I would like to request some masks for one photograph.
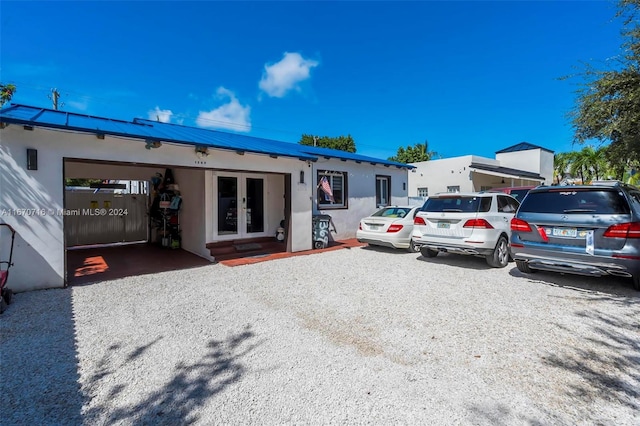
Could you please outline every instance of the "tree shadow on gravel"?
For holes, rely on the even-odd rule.
[[[616,316],[593,309],[575,312],[576,322],[583,324],[589,324],[592,336],[586,338],[572,329],[558,324],[557,326],[574,335],[576,341],[586,340],[590,344],[582,346],[578,343],[575,347],[569,347],[561,353],[550,353],[542,360],[547,365],[573,373],[578,379],[572,382],[569,397],[591,404],[595,401],[601,400],[624,407],[635,413],[640,412],[640,334],[640,305],[629,306],[625,313]]]
[[[511,276],[525,279],[531,284],[539,284],[576,290],[581,292],[594,293],[625,298],[627,304],[637,303],[640,302],[640,291],[633,289],[632,280],[627,278],[610,276],[602,277],[595,277],[565,274],[543,271],[536,271],[535,273],[527,274],[520,272],[515,266],[508,272]]]
[[[52,289],[15,294],[12,304],[0,317],[0,424],[7,425],[27,424],[32,425],[61,425],[65,424],[78,425],[83,423],[81,412],[86,400],[80,389],[76,349],[74,317],[72,303],[72,293],[70,289]]]
[[[472,404],[467,407],[473,419],[473,425],[479,425],[502,426],[510,426],[516,424],[520,425],[541,426],[549,424],[547,420],[544,421],[528,418],[516,412],[510,407],[504,404],[498,403],[492,403],[490,404]]]
[[[247,328],[241,332],[222,341],[210,340],[207,344],[207,353],[195,363],[179,363],[174,367],[173,378],[161,388],[151,391],[147,397],[133,406],[119,407],[112,411],[106,404],[96,406],[87,411],[85,420],[94,420],[106,425],[120,424],[143,425],[157,424],[177,425],[192,424],[202,420],[197,413],[198,409],[206,405],[210,398],[221,392],[228,386],[240,380],[247,370],[239,360],[259,345],[250,343],[255,334]],[[109,389],[108,396],[113,397],[127,392],[127,384],[118,384]],[[126,359],[138,357],[159,339],[135,349]],[[105,370],[107,361],[105,360],[100,372],[92,378],[92,383],[110,372]],[[110,350],[118,350],[117,345]],[[112,370],[118,367],[112,366]]]
[[[431,258],[427,258],[417,253],[417,260],[428,263],[446,265],[476,270],[484,270],[495,269],[488,265],[485,258],[476,256],[445,253],[440,253],[435,257]]]
[[[542,359],[543,364],[571,373],[574,378],[568,386],[567,399],[581,402],[587,406],[597,402],[638,413],[640,409],[640,292],[633,289],[631,280],[620,277],[590,277],[541,271],[531,274],[525,274],[514,268],[509,273],[515,277],[521,277],[527,281],[525,285],[538,285],[558,287],[574,291],[573,295],[555,296],[561,298],[573,298],[580,302],[580,306],[588,305],[587,309],[574,311],[575,323],[581,327],[571,327],[564,324],[554,324],[572,337],[568,341],[576,343],[558,349],[558,351],[546,354]],[[591,418],[591,414],[586,412],[581,414],[590,424],[603,420]],[[612,305],[616,307],[615,314],[600,309]],[[586,325],[588,332],[584,332]]]

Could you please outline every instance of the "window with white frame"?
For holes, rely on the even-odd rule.
[[[447,192],[450,193],[459,193],[460,191],[460,186],[447,186]]]
[[[417,196],[422,197],[428,197],[428,189],[427,187],[417,188]]]
[[[318,171],[317,178],[317,200],[319,209],[336,208],[342,208],[347,207],[347,172],[325,171]]]
[[[381,207],[390,206],[390,176],[384,176],[376,175],[376,206]]]

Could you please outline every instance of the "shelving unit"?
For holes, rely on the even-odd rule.
[[[170,169],[167,169],[164,182],[154,187],[154,194],[152,203],[150,207],[150,212],[152,232],[152,239],[163,247],[168,248],[177,249],[181,247],[180,209],[182,201],[178,187],[175,183]],[[166,177],[170,177],[169,181]]]

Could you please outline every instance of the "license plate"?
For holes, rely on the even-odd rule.
[[[575,238],[577,235],[577,229],[575,228],[553,228],[552,233],[553,236],[564,237],[570,237]]]
[[[448,222],[439,222],[437,225],[438,228],[447,229],[451,228],[450,227],[450,223]]]

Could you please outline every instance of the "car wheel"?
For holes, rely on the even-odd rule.
[[[412,239],[410,242],[410,247],[409,245],[408,251],[412,253],[417,253],[421,251],[421,247],[420,245],[416,245],[414,241]]]
[[[420,247],[420,252],[422,255],[422,256],[430,258],[435,257],[438,255],[438,251],[436,250],[430,249],[426,247]]]
[[[5,301],[7,305],[11,304],[13,296],[13,291],[10,289],[6,288],[2,290],[2,296]]]
[[[504,236],[500,237],[492,254],[488,255],[486,258],[488,265],[495,268],[503,268],[507,265],[509,260],[509,256],[508,243],[506,238]]]
[[[632,277],[633,281],[633,285],[634,289],[640,291],[640,275],[635,275]]]
[[[532,270],[528,265],[526,261],[516,260],[515,261],[516,265],[519,271],[528,274],[536,272],[534,271],[536,270]]]

